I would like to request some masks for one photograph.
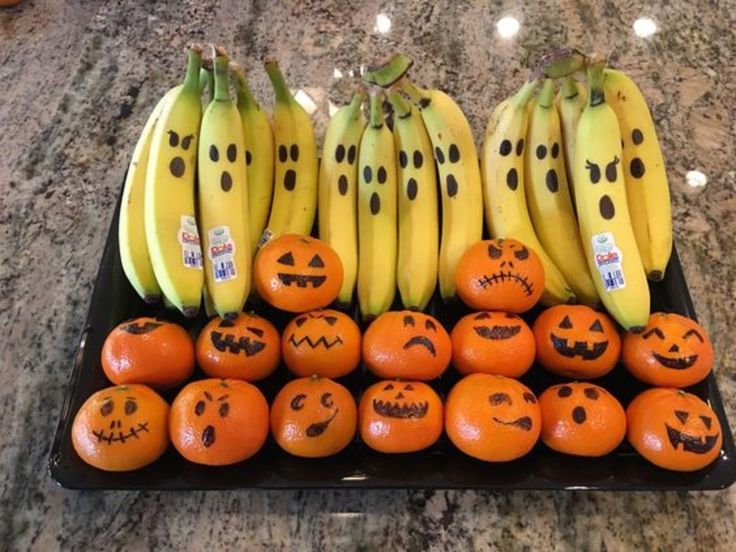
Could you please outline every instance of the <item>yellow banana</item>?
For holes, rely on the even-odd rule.
[[[364,319],[372,319],[389,309],[395,297],[397,249],[397,192],[395,147],[392,133],[384,121],[381,105],[383,93],[371,96],[370,124],[364,130],[359,147],[358,222],[359,253],[357,289],[360,309]]]
[[[587,91],[584,85],[576,81],[571,75],[564,79],[556,100],[562,131],[564,150],[564,156],[570,194],[574,205],[574,173],[573,168],[575,156],[575,144],[577,127],[580,116],[586,104],[587,96]]]
[[[539,241],[528,212],[525,193],[524,146],[528,122],[527,106],[537,85],[537,81],[529,81],[513,96],[505,100],[495,109],[484,140],[481,164],[486,222],[491,236],[495,238],[514,238],[532,248],[538,255],[543,264],[545,273],[545,289],[541,301],[547,305],[574,302],[575,295],[560,271],[546,252]]]
[[[419,88],[405,78],[398,85],[419,108],[426,129],[434,150],[434,157],[437,163],[442,201],[442,225],[438,267],[440,295],[446,300],[452,300],[455,296],[454,274],[458,261],[468,247],[481,240],[483,223],[481,180],[476,147],[470,126],[462,110],[447,94],[439,90],[426,90]]]
[[[393,108],[393,131],[398,162],[397,172],[398,186],[398,247],[397,278],[399,290],[404,308],[423,310],[429,302],[437,284],[439,237],[438,202],[436,185],[437,175],[433,155],[432,145],[420,113],[404,100],[395,89],[389,92],[389,100]]]
[[[199,71],[201,63],[201,47],[194,46],[189,50],[187,72],[183,85],[163,109],[154,129],[146,176],[144,200],[145,232],[150,257],[156,279],[168,300],[186,316],[196,316],[199,310],[202,294],[203,281],[202,258],[199,234],[195,217],[194,196],[194,185],[196,170],[196,157],[201,115],[201,102],[199,86]]]
[[[620,127],[623,144],[623,164],[629,210],[634,233],[646,274],[652,280],[662,280],[672,249],[672,224],[669,189],[664,161],[651,114],[643,95],[633,80],[622,72],[607,68],[604,73],[604,89],[607,101],[616,114]]]
[[[250,90],[243,70],[237,64],[231,63],[231,68],[236,78],[237,103],[243,127],[245,144],[245,158],[248,187],[247,199],[248,203],[248,216],[251,253],[255,253],[256,247],[266,225],[271,207],[274,178],[274,141],[273,132],[268,115],[260,106]]]
[[[242,125],[239,112],[229,95],[228,59],[224,50],[218,48],[214,64],[215,81],[214,98],[207,106],[202,119],[198,152],[199,224],[202,234],[206,287],[208,296],[218,314],[224,318],[235,318],[242,309],[250,289],[251,261],[249,230],[247,218],[247,179],[244,158],[245,150]]]
[[[266,239],[287,233],[309,235],[312,229],[316,210],[318,170],[317,151],[313,127],[309,116],[292,95],[275,60],[265,62],[265,69],[272,83],[275,94],[275,102],[273,114],[273,128],[276,150],[274,194],[270,215],[264,237]]]
[[[646,325],[649,316],[650,300],[649,289],[629,217],[626,190],[621,162],[623,156],[619,126],[615,113],[606,102],[603,87],[603,66],[599,62],[588,69],[590,90],[588,103],[579,120],[576,141],[575,173],[577,210],[581,236],[591,274],[601,299],[609,313],[627,330],[642,328]]]
[[[324,138],[323,153],[319,171],[318,213],[319,237],[333,248],[340,258],[343,266],[343,283],[338,296],[338,302],[344,306],[349,306],[352,302],[357,276],[358,262],[357,211],[358,149],[366,123],[362,110],[365,94],[359,91],[353,97],[351,103],[338,109],[331,119]]]
[[[598,301],[597,293],[589,272],[579,233],[577,222],[569,194],[564,159],[559,115],[553,102],[554,88],[552,79],[546,79],[530,118],[527,131],[524,174],[526,179],[524,185],[529,213],[536,233],[542,246],[580,301],[589,305],[596,305]]]
[[[155,277],[149,254],[145,233],[145,224],[144,205],[146,176],[154,128],[164,108],[181,89],[180,85],[171,89],[162,97],[154,108],[145,124],[140,137],[135,147],[127,173],[121,202],[118,231],[119,248],[122,266],[127,278],[140,297],[149,304],[160,300],[161,290]]]

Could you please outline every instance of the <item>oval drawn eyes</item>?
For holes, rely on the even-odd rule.
[[[586,160],[586,167],[590,172],[590,179],[593,184],[599,183],[601,175],[599,166]]]
[[[492,244],[488,246],[488,253],[491,258],[496,259],[500,258],[502,255],[502,250],[494,245],[493,246]]]
[[[127,399],[124,404],[124,411],[126,415],[130,415],[137,411],[137,405],[134,400],[128,399]]]
[[[616,181],[617,177],[617,169],[616,165],[620,162],[619,157],[615,156],[613,161],[607,164],[605,174],[608,181],[612,183]]]
[[[102,416],[107,416],[112,413],[112,412],[114,408],[114,404],[112,400],[108,399],[108,400],[104,402],[100,409],[100,412]]]
[[[179,136],[175,131],[171,130],[168,131],[169,137],[169,145],[172,147],[176,147],[179,143]]]
[[[436,332],[436,325],[430,320],[426,320],[425,323],[425,328]]]
[[[195,408],[195,413],[197,416],[201,416],[204,412],[206,405],[207,404],[203,401],[201,400],[196,403]]]
[[[520,250],[514,252],[514,256],[519,260],[525,260],[529,257],[529,253],[528,248],[524,247]]]
[[[405,315],[403,319],[403,325],[406,326],[415,326],[415,321],[412,315]]]
[[[327,392],[323,394],[322,395],[320,399],[321,404],[325,407],[330,408],[335,405],[332,399],[332,393]]]
[[[304,405],[304,400],[306,399],[306,395],[300,393],[295,396],[292,400],[290,404],[290,407],[294,410],[300,410]]]
[[[509,395],[505,393],[496,393],[489,396],[489,400],[490,404],[495,406],[501,404],[505,402],[511,405],[512,403],[511,399]]]

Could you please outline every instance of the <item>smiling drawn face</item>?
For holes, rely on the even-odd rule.
[[[458,293],[463,301],[472,308],[513,312],[518,313],[524,312],[534,306],[541,296],[544,286],[544,271],[541,261],[535,252],[522,243],[512,239],[497,239],[479,242],[467,249],[459,261],[455,276],[455,281]]]
[[[478,373],[496,374],[511,377],[520,377],[531,367],[535,356],[535,343],[533,333],[524,320],[515,314],[490,311],[485,311],[466,315],[455,326],[451,334],[453,364],[461,374]]]
[[[297,456],[308,457],[323,457],[335,454],[349,444],[355,433],[357,425],[357,409],[354,400],[346,388],[326,378],[310,377],[290,381],[278,394],[271,408],[271,430],[278,444],[286,451]]]
[[[546,369],[563,376],[580,379],[588,379],[602,376],[613,368],[618,359],[621,343],[617,329],[608,316],[583,305],[560,305],[548,309],[541,313],[535,322],[533,327],[537,349],[537,358]]]
[[[426,314],[406,310],[387,312],[376,318],[366,332],[363,341],[363,358],[369,370],[380,377],[428,380],[438,377],[448,366],[451,355],[451,344],[449,336],[438,320]]]
[[[137,469],[153,462],[166,450],[169,441],[167,424],[169,408],[165,401],[151,389],[143,385],[132,384],[108,388],[94,394],[82,405],[73,423],[72,434],[74,448],[84,461],[100,469],[108,471],[127,471]]]
[[[694,384],[705,378],[712,368],[713,360],[712,344],[706,331],[695,321],[677,314],[655,313],[650,316],[647,326],[639,334],[629,333],[624,337],[623,352],[623,360],[625,365],[634,376],[643,381],[657,386],[686,387]]]
[[[324,242],[314,238],[293,234],[287,234],[271,240],[260,249],[256,256],[254,267],[255,282],[257,291],[266,301],[280,309],[292,312],[303,312],[327,306],[336,298],[342,284],[343,270],[341,261],[333,249]]]

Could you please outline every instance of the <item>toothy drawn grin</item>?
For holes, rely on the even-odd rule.
[[[713,449],[718,439],[719,434],[706,436],[703,439],[680,432],[671,427],[665,423],[668,437],[674,449],[678,449],[678,444],[682,443],[684,451],[700,454],[704,454]]]
[[[326,276],[319,276],[283,273],[277,273],[277,276],[282,283],[287,286],[291,286],[295,282],[297,287],[304,288],[311,282],[313,288],[319,288],[326,280]]]
[[[338,415],[339,409],[336,409],[331,417],[325,421],[312,423],[308,427],[305,434],[309,437],[317,437],[321,435],[326,430],[333,419]]]
[[[508,339],[516,335],[520,332],[521,326],[494,326],[490,327],[486,326],[474,326],[473,329],[482,338],[493,340],[503,340]]]
[[[336,337],[332,342],[328,342],[325,336],[322,336],[314,342],[309,336],[305,336],[297,340],[294,334],[292,334],[289,339],[289,343],[298,348],[301,344],[306,343],[308,344],[310,348],[314,349],[321,345],[328,350],[332,347],[338,344],[344,344],[340,336],[336,336]]]
[[[689,368],[696,362],[698,355],[693,355],[684,357],[672,358],[662,356],[656,353],[652,352],[653,357],[662,365],[667,368],[678,370],[681,370]]]
[[[137,428],[131,427],[130,431],[127,435],[120,431],[116,437],[112,431],[107,437],[104,433],[104,430],[96,431],[91,432],[98,438],[98,442],[106,441],[110,445],[115,442],[125,443],[128,438],[139,438],[139,433],[144,432],[148,433],[148,422],[142,422],[144,423],[139,423]]]
[[[230,353],[237,354],[242,350],[247,357],[253,356],[263,350],[266,346],[264,342],[253,340],[247,337],[240,337],[237,342],[232,334],[223,335],[223,333],[216,331],[211,331],[211,340],[213,345],[219,352],[224,352],[228,349]]]
[[[584,360],[594,360],[600,357],[607,349],[608,345],[608,341],[593,343],[592,348],[589,347],[587,342],[581,341],[575,341],[573,346],[568,346],[568,340],[565,338],[561,338],[551,333],[551,340],[554,348],[560,355],[571,358],[579,356]]]
[[[524,416],[512,421],[505,421],[500,419],[496,417],[492,417],[494,421],[503,425],[512,426],[518,427],[524,431],[530,431],[532,427],[532,418],[528,416]]]
[[[434,346],[432,342],[427,337],[421,336],[415,336],[410,339],[404,344],[403,349],[407,349],[413,346],[422,346],[428,349],[430,353],[434,356],[436,356],[436,351]]]
[[[386,417],[402,419],[413,419],[425,417],[428,411],[428,401],[418,403],[406,403],[400,404],[396,402],[385,401],[374,399],[372,403],[374,411],[380,415]]]
[[[489,276],[485,274],[482,278],[478,279],[478,283],[485,289],[499,283],[514,282],[518,283],[523,289],[527,296],[531,296],[533,292],[533,286],[525,277],[515,274],[510,271],[506,272],[500,271]]]

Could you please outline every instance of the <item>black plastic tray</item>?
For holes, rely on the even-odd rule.
[[[205,316],[189,322],[177,313],[142,303],[126,280],[119,258],[117,238],[118,204],[108,235],[87,318],[71,368],[70,382],[51,452],[49,468],[52,479],[63,487],[79,489],[130,489],[189,490],[255,488],[263,489],[384,488],[534,490],[710,490],[727,488],[736,480],[733,439],[713,374],[689,390],[709,402],[719,418],[723,432],[723,448],[717,460],[705,469],[690,473],[678,473],[657,468],[642,458],[625,442],[609,456],[594,459],[573,457],[554,452],[539,442],[530,454],[514,462],[493,464],[470,458],[454,448],[445,435],[431,449],[411,454],[389,455],[373,452],[357,438],[341,454],[325,459],[301,459],[282,452],[270,436],[264,448],[251,459],[235,465],[217,468],[195,465],[183,459],[172,447],[155,463],[141,470],[124,473],[104,472],[85,464],[72,448],[71,427],[77,410],[91,393],[110,385],[102,371],[99,359],[104,339],[110,330],[124,320],[143,315],[153,315],[178,322],[188,328],[194,338],[206,322]],[[695,313],[677,254],[674,250],[663,282],[651,284],[652,310],[676,312],[694,318]],[[596,381],[615,395],[625,405],[646,386],[633,379],[620,364],[608,375]],[[428,310],[450,330],[459,318],[469,311],[463,306],[446,307],[435,297]],[[538,394],[550,385],[563,381],[535,365],[521,380]],[[376,380],[362,368],[340,380],[359,398],[361,390]],[[273,376],[258,384],[270,402],[289,376],[283,364]],[[255,310],[267,317],[281,330],[292,316],[264,305],[255,305]],[[443,377],[432,384],[444,399],[459,376],[451,366]],[[176,394],[175,390],[163,395],[170,402]],[[531,323],[538,311],[524,316]]]

